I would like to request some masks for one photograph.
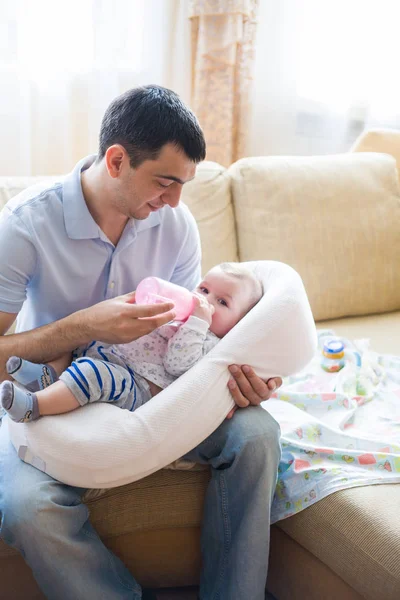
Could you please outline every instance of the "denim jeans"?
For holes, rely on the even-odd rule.
[[[196,448],[187,454],[188,459],[212,466],[212,475],[206,495],[202,532],[202,549],[203,567],[201,577],[200,600],[263,600],[267,574],[269,543],[270,509],[275,487],[280,454],[278,425],[266,411],[259,407],[250,407],[236,412],[232,420],[227,420]],[[81,500],[84,490],[59,483],[35,468],[20,461],[8,438],[7,427],[1,426],[0,431],[0,502],[1,524],[0,535],[5,542],[19,551],[31,569],[38,584],[49,600],[140,600],[142,589],[121,561],[105,547],[88,520],[88,510]]]

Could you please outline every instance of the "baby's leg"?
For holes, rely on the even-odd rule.
[[[89,356],[82,356],[74,361],[60,376],[60,381],[64,382],[77,399],[80,405],[95,402],[106,402],[111,403],[119,407],[133,410],[136,405],[137,395],[137,389],[133,372],[126,365],[118,364]],[[104,358],[109,358],[103,351]],[[117,356],[110,356],[118,361]]]
[[[0,400],[3,407],[9,415],[12,420],[19,422],[29,422],[35,420],[40,416],[47,415],[60,414],[74,410],[79,407],[79,403],[65,384],[59,381],[43,390],[36,393],[30,393],[18,388],[12,382],[6,381],[0,385]]]
[[[68,366],[71,362],[71,353],[67,353],[57,359],[46,364],[39,364],[28,361],[15,356],[10,357],[7,363],[7,372],[17,381],[26,387],[29,391],[34,392],[41,390],[47,387],[58,380],[59,376]]]
[[[148,384],[151,395],[151,397],[153,397],[162,391],[163,391],[163,389],[152,382],[146,379],[147,384]]]
[[[144,391],[137,387],[134,374],[127,364],[115,354],[109,354],[100,346],[99,356],[104,356],[102,360],[88,356],[83,356],[72,362],[70,366],[60,375],[60,379],[51,385],[34,393],[28,393],[15,386],[10,382],[4,382],[0,388],[0,400],[4,408],[13,420],[22,422],[34,420],[40,416],[65,413],[91,402],[108,402],[132,411],[148,399]],[[109,362],[109,358],[119,363]]]
[[[35,394],[38,402],[40,416],[62,414],[72,411],[80,407],[78,400],[63,382],[59,380],[53,384]]]

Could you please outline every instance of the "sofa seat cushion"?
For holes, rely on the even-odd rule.
[[[196,465],[193,469],[182,471],[163,469],[145,478],[124,486],[101,491],[88,490],[83,498],[89,507],[91,521],[99,534],[104,539],[126,534],[140,530],[159,530],[201,526],[202,519],[204,492],[210,476],[210,469],[204,465]]]
[[[400,484],[385,484],[341,490],[330,495],[303,511],[279,523],[278,527],[321,561],[366,599],[398,600],[400,596]],[[350,339],[370,338],[372,350],[382,353],[400,355],[400,311],[391,313],[321,322],[317,323],[317,327],[333,329],[337,334]]]
[[[210,475],[210,469],[200,464],[189,470],[175,470],[163,469],[145,478],[130,484],[106,490],[88,490],[85,494],[83,500],[89,508],[91,521],[101,538],[105,541],[134,532],[172,530],[179,528],[200,528],[202,518],[204,494]],[[18,554],[16,550],[8,546],[0,538],[0,559]]]
[[[355,488],[339,491],[327,497],[294,516],[280,522],[278,526],[294,540],[325,564],[364,598],[368,600],[397,600],[400,596],[400,485],[391,484]]]
[[[317,328],[320,329],[324,328],[333,329],[337,335],[351,339],[370,338],[370,346],[372,350],[382,354],[388,354],[400,356],[400,311],[395,312],[361,317],[346,318],[327,321],[321,321],[317,323]]]

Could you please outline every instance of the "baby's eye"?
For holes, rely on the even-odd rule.
[[[210,293],[209,292],[207,288],[205,287],[200,287],[199,289],[201,293],[206,294]]]
[[[227,302],[223,299],[219,299],[218,302],[222,305],[227,307],[228,306]]]
[[[159,187],[164,188],[168,188],[169,186],[170,185],[165,185],[160,182],[157,182],[159,186]]]

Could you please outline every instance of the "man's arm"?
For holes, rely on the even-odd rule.
[[[15,320],[17,314],[6,313],[0,311],[0,349],[2,340],[1,337],[4,336]],[[0,359],[0,382],[4,380],[9,378],[6,372],[5,367],[5,363]]]
[[[71,351],[79,345],[90,341],[85,334],[85,328],[79,326],[79,314],[77,313],[66,318],[30,331],[16,334],[4,335],[14,321],[17,315],[8,313],[0,312],[0,331],[1,335],[0,340],[0,381],[8,378],[6,372],[6,362],[10,356],[17,356],[35,362],[49,362],[64,353]]]
[[[35,362],[47,362],[95,339],[107,343],[126,343],[145,335],[175,318],[175,314],[170,303],[143,306],[134,304],[134,292],[99,303],[62,319],[30,331],[5,336],[4,334],[15,319],[15,314],[0,312],[0,365],[1,381],[5,374],[5,364],[9,357],[14,355]]]

